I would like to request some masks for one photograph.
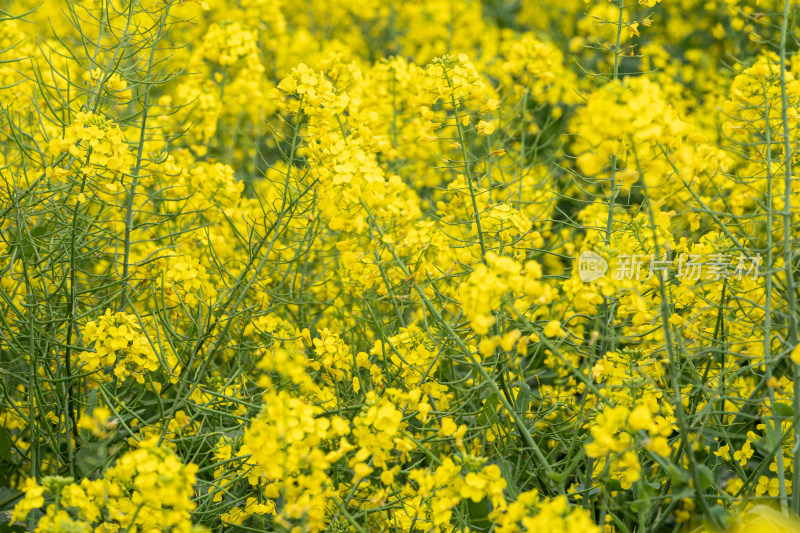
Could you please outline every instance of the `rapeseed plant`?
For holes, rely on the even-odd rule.
[[[800,72],[795,31],[796,6],[776,0],[375,1],[142,0],[13,0],[0,9],[0,500],[0,530],[48,532],[351,531],[639,532],[800,530],[800,355],[796,226],[800,223],[800,189],[794,176],[800,138]]]

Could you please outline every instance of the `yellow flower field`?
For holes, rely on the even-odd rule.
[[[800,181],[792,175],[800,162],[800,9],[785,0],[4,0],[0,13],[0,531],[128,533],[177,532],[718,532],[800,532],[800,317]]]

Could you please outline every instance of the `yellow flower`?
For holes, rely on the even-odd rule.
[[[487,480],[475,473],[471,472],[465,476],[463,485],[462,486],[460,492],[461,497],[465,499],[470,499],[475,502],[479,502],[484,497]]]
[[[41,508],[44,504],[44,487],[37,484],[35,479],[30,478],[25,480],[25,484],[23,488],[24,495],[23,499],[18,502],[14,509],[12,516],[12,521],[21,521],[34,509]]]
[[[734,460],[739,462],[741,466],[746,465],[750,457],[752,457],[754,451],[751,447],[749,439],[742,447],[742,448],[734,453]]]
[[[730,450],[730,449],[729,445],[723,445],[725,446],[720,446],[718,451],[713,452],[714,454],[715,455],[721,458],[726,461],[731,461]]]
[[[476,124],[476,130],[479,135],[488,135],[492,134],[495,130],[495,123],[492,121],[489,122],[482,120]]]
[[[792,351],[790,356],[792,361],[796,364],[800,364],[800,344],[798,344]]]
[[[560,322],[556,320],[552,320],[547,323],[543,329],[543,334],[547,337],[562,337],[566,336],[566,332],[562,328]]]
[[[635,432],[637,432],[650,426],[652,419],[650,411],[645,405],[638,406],[632,411],[628,420],[629,427]]]
[[[758,483],[755,490],[755,494],[758,496],[761,496],[767,493],[772,497],[777,497],[780,492],[779,486],[780,484],[778,479],[774,478],[770,479],[763,475],[758,478]]]

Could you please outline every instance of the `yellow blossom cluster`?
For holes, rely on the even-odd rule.
[[[127,142],[119,126],[101,115],[82,112],[78,112],[62,135],[50,139],[48,146],[49,152],[55,159],[54,163],[63,160],[62,155],[67,155],[70,163],[64,167],[56,164],[52,167],[47,167],[48,175],[61,180],[70,175],[70,167],[80,171],[72,179],[96,173],[110,180],[117,175],[129,173],[134,158],[129,151]],[[106,181],[104,187],[110,192],[117,192],[117,185],[111,181]]]
[[[94,345],[94,350],[81,352],[80,357],[84,364],[87,372],[110,369],[117,378],[124,379],[130,376],[140,383],[144,383],[145,372],[152,372],[160,369],[160,362],[147,336],[143,333],[140,325],[135,316],[120,312],[115,313],[108,309],[101,317],[86,324],[84,331],[84,338],[87,345]]]
[[[45,513],[36,526],[35,532],[60,531],[114,531],[122,529],[150,531],[155,530],[194,531],[189,514],[195,507],[191,500],[197,467],[193,465],[184,465],[174,453],[167,449],[154,446],[148,446],[126,453],[99,479],[76,482],[71,478],[49,476],[42,479],[41,484],[29,479],[24,497],[15,508],[13,519],[24,521],[30,511],[46,505]]]
[[[499,256],[492,251],[486,254],[486,264],[478,264],[458,290],[465,315],[469,318],[476,333],[486,334],[496,322],[493,312],[500,308],[504,296],[512,291],[522,299],[532,301],[539,305],[546,304],[558,295],[553,287],[545,285],[539,281],[542,271],[540,265],[534,261],[526,263],[524,270],[521,265],[510,258]]]

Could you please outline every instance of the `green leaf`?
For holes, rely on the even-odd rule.
[[[490,526],[488,515],[490,511],[486,499],[476,502],[475,502],[468,498],[467,503],[468,511],[470,519],[470,525],[477,528],[484,529]]]
[[[679,486],[683,485],[687,483],[689,478],[686,472],[682,469],[675,465],[670,463],[668,468],[668,472],[671,480],[673,484]]]
[[[500,403],[496,394],[491,394],[486,401],[483,409],[477,419],[479,424],[484,425],[494,425],[500,423],[497,414],[497,405]]]
[[[792,406],[784,403],[778,402],[774,404],[775,412],[778,416],[790,418],[793,417],[794,412]]]
[[[6,428],[0,428],[0,459],[7,457],[10,453],[12,446],[12,441],[11,436],[9,432]]]
[[[7,487],[0,487],[0,521],[4,515],[3,516],[2,511],[7,511],[12,509],[18,500],[22,497],[22,493],[14,489]]]
[[[703,464],[698,464],[697,468],[700,479],[700,485],[701,489],[706,490],[714,486],[715,482],[714,475],[710,468]]]
[[[732,517],[730,512],[724,508],[718,505],[714,505],[709,509],[709,513],[715,516],[718,523],[729,525],[731,521]]]
[[[33,228],[30,232],[30,236],[36,238],[43,237],[47,232],[47,228],[44,226],[38,226]]]
[[[92,389],[89,393],[87,397],[86,404],[86,408],[85,412],[90,415],[98,405],[99,407],[99,403],[97,389]]]
[[[516,485],[513,475],[513,468],[510,461],[504,458],[500,464],[501,475],[506,482],[506,490],[511,498],[515,501],[519,495],[520,491]]]
[[[98,442],[82,446],[75,455],[75,461],[77,473],[82,477],[88,476],[103,466],[108,456],[106,443]]]
[[[631,505],[631,509],[637,513],[650,507],[653,501],[653,496],[660,487],[660,485],[656,483],[652,483],[644,482],[637,486],[637,498]]]
[[[518,413],[523,414],[528,412],[531,392],[529,384],[523,382],[519,388],[516,400],[516,408]]]

